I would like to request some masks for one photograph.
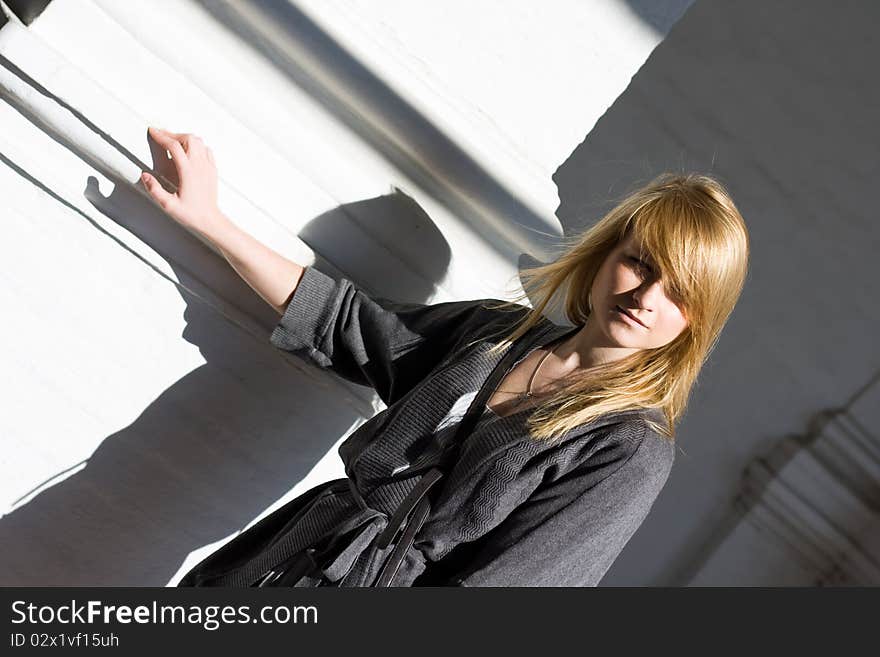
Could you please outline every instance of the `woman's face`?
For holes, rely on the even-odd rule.
[[[623,348],[648,349],[663,346],[678,336],[687,327],[687,320],[683,312],[666,294],[662,282],[657,276],[657,266],[646,253],[644,260],[640,259],[638,245],[631,233],[609,253],[595,277],[591,290],[592,319],[597,320],[597,327],[615,344]],[[630,318],[618,308],[628,312],[634,319]]]

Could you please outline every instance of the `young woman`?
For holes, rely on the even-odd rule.
[[[216,206],[216,170],[211,152],[197,136],[150,130],[151,137],[171,154],[164,173],[178,188],[171,194],[146,172],[142,181],[152,198],[175,220],[215,244],[243,279],[282,316],[269,339],[273,345],[349,380],[375,389],[388,407],[362,425],[338,448],[348,476],[316,486],[230,541],[191,570],[179,586],[595,586],[648,513],[668,477],[674,458],[674,434],[695,380],[740,295],[747,272],[749,242],[745,223],[721,183],[705,175],[663,175],[632,193],[584,233],[568,239],[563,255],[552,263],[524,272],[524,289],[534,306],[488,299],[419,304],[370,297],[348,279],[337,280],[286,259],[237,228]],[[573,327],[554,325],[542,312],[558,298]]]

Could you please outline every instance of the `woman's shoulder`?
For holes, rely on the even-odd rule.
[[[658,490],[664,485],[671,471],[675,456],[674,440],[660,432],[649,420],[665,426],[665,420],[660,409],[645,409],[630,414],[618,427],[612,440],[621,444],[624,455],[619,467],[635,473],[636,479],[646,484],[653,483]]]
[[[671,461],[674,457],[674,443],[673,439],[663,434],[659,427],[667,427],[667,421],[661,408],[642,408],[623,412],[620,421],[614,425],[613,434],[628,445],[628,450],[634,454],[638,452],[642,458],[649,458],[662,461]]]
[[[608,421],[601,426],[579,433],[550,449],[543,457],[540,489],[550,494],[561,491],[592,501],[596,495],[608,495],[609,501],[621,497],[631,500],[633,504],[650,503],[664,486],[672,469],[674,450],[670,441],[652,429],[640,412],[617,413],[614,421]]]
[[[566,471],[581,470],[586,471],[597,468],[611,471],[621,468],[644,470],[646,475],[665,480],[671,470],[675,453],[674,442],[653,427],[649,419],[664,425],[661,412],[657,409],[633,409],[612,414],[597,422],[593,422],[559,445],[554,456],[558,468]]]

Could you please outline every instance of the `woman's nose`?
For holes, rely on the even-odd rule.
[[[663,294],[660,279],[647,279],[637,288],[633,292],[632,296],[637,308],[647,311],[651,311],[655,304],[655,300],[658,296]]]

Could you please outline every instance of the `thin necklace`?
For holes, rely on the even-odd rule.
[[[531,390],[534,379],[538,371],[546,358],[557,349],[559,345],[557,345],[552,349],[547,351],[539,361],[535,369],[532,373],[528,382],[527,388],[525,392],[519,392],[513,394],[518,395],[513,399],[517,403],[534,396]],[[496,392],[504,392],[509,394],[514,392],[512,391],[496,390]]]

